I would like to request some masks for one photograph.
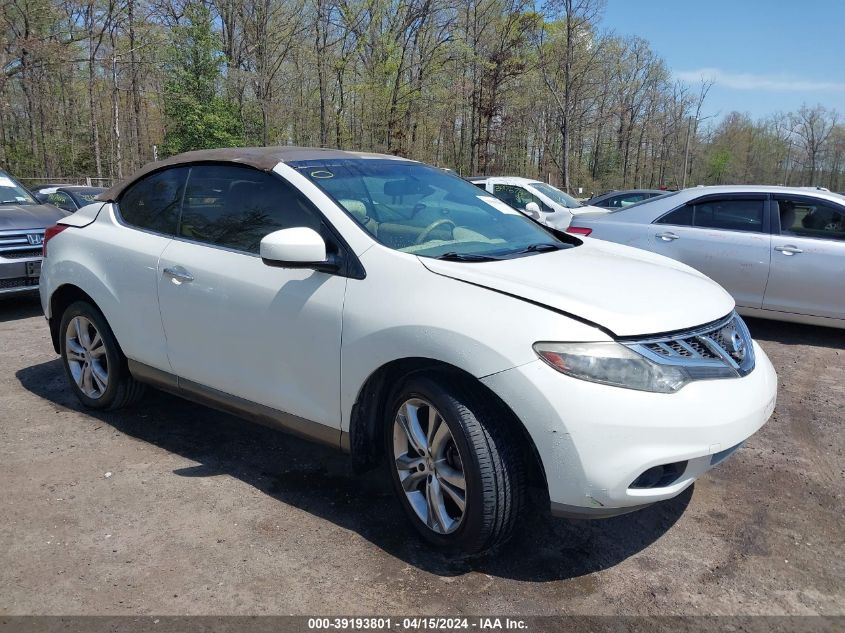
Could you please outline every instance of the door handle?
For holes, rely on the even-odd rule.
[[[782,246],[775,247],[775,250],[780,252],[787,256],[791,256],[795,254],[803,253],[803,250],[797,247],[790,245],[786,245]]]
[[[679,239],[680,236],[672,232],[665,232],[659,233],[655,235],[662,240],[667,242],[672,241]]]
[[[164,274],[171,277],[176,283],[183,283],[192,282],[195,278],[186,270],[180,266],[176,266],[174,267],[168,267],[163,269]]]

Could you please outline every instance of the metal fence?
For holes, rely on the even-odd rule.
[[[74,177],[56,176],[54,177],[16,177],[16,180],[29,187],[44,184],[81,185],[88,186],[109,187],[114,183],[116,179],[105,177],[73,176]]]

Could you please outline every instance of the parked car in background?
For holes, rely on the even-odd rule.
[[[615,209],[620,208],[668,193],[662,190],[648,189],[631,189],[629,190],[617,190],[608,192],[588,199],[583,204],[589,206],[595,206],[604,208]]]
[[[492,194],[513,208],[521,211],[535,220],[556,229],[563,230],[568,226],[573,216],[580,213],[605,211],[604,209],[584,205],[568,194],[546,183],[521,177],[472,177],[467,179],[477,186]]]
[[[0,170],[0,297],[35,291],[38,289],[42,255],[42,245],[45,229],[68,215],[54,206],[39,203],[29,191],[4,171]]]
[[[40,202],[51,204],[71,213],[92,202],[106,188],[75,185],[45,184],[30,189]]]
[[[678,262],[614,244],[550,233],[512,208],[452,174],[398,157],[309,148],[237,148],[191,152],[154,164],[99,197],[107,204],[89,205],[48,230],[41,298],[55,348],[61,355],[69,385],[85,406],[109,410],[139,400],[144,382],[342,448],[369,464],[384,458],[400,503],[416,529],[433,544],[475,553],[505,540],[522,511],[527,481],[541,487],[558,516],[607,517],[673,497],[730,454],[765,422],[774,408],[777,378],[765,352],[753,342],[728,293],[703,275]]]
[[[576,217],[569,232],[646,249],[684,262],[715,280],[732,294],[741,314],[845,328],[845,200],[836,194],[813,188],[790,188],[775,186],[712,186],[687,189],[627,207],[609,214]]]

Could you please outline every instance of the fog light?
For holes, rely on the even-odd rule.
[[[643,489],[660,488],[668,486],[676,482],[683,474],[686,468],[688,461],[684,461],[661,465],[650,468],[637,477],[629,487],[636,489]]]

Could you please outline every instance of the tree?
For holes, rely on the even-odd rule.
[[[817,165],[821,151],[836,125],[837,114],[829,111],[820,105],[810,108],[804,104],[794,117],[795,132],[806,153],[809,170],[805,184],[810,185],[816,185],[816,177]]]
[[[166,81],[163,98],[164,112],[166,118],[163,151],[167,155],[198,149],[235,146],[243,142],[242,126],[235,105],[219,94],[223,57],[219,49],[219,39],[213,29],[212,17],[208,8],[199,4],[187,5],[182,23],[174,28],[173,57],[168,69],[172,76]]]

